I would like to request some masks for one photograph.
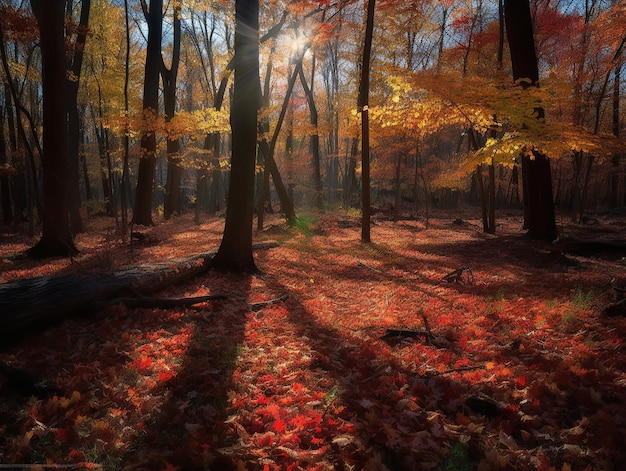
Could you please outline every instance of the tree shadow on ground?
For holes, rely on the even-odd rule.
[[[437,465],[458,440],[457,436],[443,432],[446,424],[463,406],[463,397],[470,389],[469,385],[460,383],[444,376],[420,377],[416,372],[416,365],[405,365],[392,356],[386,343],[376,340],[365,341],[357,333],[321,322],[305,305],[304,299],[281,283],[276,277],[265,273],[264,278],[274,292],[289,294],[285,304],[288,311],[287,320],[292,326],[297,337],[305,340],[314,355],[309,367],[311,372],[328,376],[337,384],[337,396],[332,405],[327,407],[324,420],[349,422],[354,434],[344,433],[339,437],[327,436],[325,444],[334,460],[335,469],[373,469],[410,470]]]
[[[214,275],[210,274],[186,285],[184,290],[224,292],[229,298],[186,309],[127,309],[122,306],[111,306],[95,319],[71,319],[40,334],[27,336],[15,347],[3,353],[2,359],[24,369],[36,377],[47,379],[63,388],[59,395],[31,403],[28,398],[12,394],[10,385],[0,383],[2,428],[5,434],[0,441],[0,463],[42,463],[52,456],[75,463],[82,460],[102,464],[105,469],[158,470],[174,463],[182,469],[204,469],[215,460],[215,450],[229,441],[224,424],[233,369],[244,335],[251,281],[249,276]],[[34,430],[36,435],[25,444],[19,437]],[[183,287],[168,288],[164,294],[181,293]],[[38,354],[20,356],[20,352],[30,351]]]
[[[143,470],[163,469],[168,463],[179,469],[192,470],[196,469],[229,470],[234,468],[230,460],[219,455],[218,450],[231,444],[237,438],[230,435],[227,420],[229,404],[229,392],[236,388],[231,379],[245,334],[245,328],[249,311],[248,301],[251,287],[251,277],[247,275],[215,275],[220,277],[221,289],[229,297],[211,310],[196,309],[189,314],[192,319],[192,330],[182,363],[176,368],[175,375],[162,385],[165,391],[161,393],[165,399],[163,403],[157,405],[145,424],[145,429],[139,435],[123,459],[124,469]]]

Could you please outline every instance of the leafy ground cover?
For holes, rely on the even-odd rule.
[[[612,470],[626,462],[626,367],[624,318],[608,318],[600,312],[612,299],[610,280],[625,273],[625,259],[564,255],[550,246],[522,239],[519,218],[504,218],[496,236],[481,234],[478,222],[435,218],[426,228],[423,221],[375,221],[371,246],[359,243],[358,221],[336,215],[305,219],[298,227],[286,228],[276,219],[264,232],[254,234],[257,241],[278,241],[280,246],[255,253],[260,275],[249,277],[210,272],[186,285],[169,288],[162,296],[228,294],[228,299],[182,309],[127,309],[122,306],[110,307],[96,317],[74,319],[28,338],[0,353],[0,360],[54,383],[62,392],[42,399],[20,395],[0,376],[0,463],[76,464],[76,469],[350,470],[475,469]],[[218,218],[198,227],[184,216],[143,231],[148,237],[131,248],[114,240],[109,220],[93,218],[89,232],[77,238],[83,253],[73,261],[55,260],[42,264],[10,257],[33,243],[14,236],[0,240],[1,282],[32,276],[107,271],[129,264],[178,258],[218,248],[223,220]],[[417,337],[386,335],[389,329],[417,332]],[[443,277],[459,269],[459,279]],[[614,221],[609,230],[624,229]]]

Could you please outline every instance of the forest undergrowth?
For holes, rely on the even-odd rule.
[[[75,464],[75,469],[348,470],[528,470],[614,470],[626,461],[626,320],[604,316],[601,309],[612,302],[611,279],[626,274],[625,258],[562,254],[556,247],[523,238],[519,217],[503,217],[496,236],[482,234],[478,220],[437,217],[425,222],[374,220],[371,245],[360,244],[358,220],[331,214],[307,218],[291,229],[273,217],[264,232],[254,232],[255,242],[276,241],[279,246],[254,252],[260,275],[226,275],[212,271],[188,284],[168,288],[161,296],[229,295],[227,299],[181,309],[133,309],[112,305],[93,317],[75,318],[27,338],[0,353],[0,361],[53,383],[60,391],[46,398],[24,397],[0,375],[0,463]],[[90,218],[88,232],[76,237],[81,253],[76,259],[36,262],[14,257],[34,242],[14,234],[0,236],[0,282],[35,276],[108,272],[126,265],[171,260],[218,248],[224,221],[218,217],[196,227],[187,215],[140,231],[146,236],[142,241],[120,243],[106,218]],[[593,230],[623,231],[623,222],[602,220]],[[561,227],[561,233],[590,234],[586,227]]]

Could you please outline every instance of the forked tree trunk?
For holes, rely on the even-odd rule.
[[[323,191],[321,177],[320,146],[319,143],[318,114],[313,91],[313,77],[309,88],[303,69],[300,69],[299,75],[301,83],[307,99],[310,115],[310,121],[314,131],[310,138],[310,148],[312,156],[312,162],[314,175],[315,201],[317,207],[321,209],[323,205]]]

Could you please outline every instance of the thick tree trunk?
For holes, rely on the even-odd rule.
[[[231,110],[232,145],[231,174],[228,196],[227,213],[222,241],[214,260],[214,267],[219,270],[237,272],[255,272],[256,268],[252,252],[252,224],[254,208],[254,189],[257,137],[257,111],[260,104],[259,59],[259,0],[235,0],[235,18],[236,22],[234,67],[235,73],[233,98]]]
[[[141,155],[138,173],[135,204],[133,214],[133,223],[143,225],[153,225],[152,214],[152,199],[156,162],[156,136],[152,121],[158,114],[158,100],[161,59],[162,15],[163,0],[150,0],[149,11],[147,15],[148,33],[148,40],[145,67],[143,104],[144,118],[147,122],[148,129],[143,131],[141,139]]]
[[[41,37],[40,45],[42,54],[42,73],[44,148],[42,159],[43,179],[43,190],[42,235],[38,243],[28,251],[29,255],[36,257],[71,256],[77,253],[70,228],[68,203],[67,124],[67,108],[66,95],[61,92],[66,86],[66,62],[64,28],[65,0],[30,0],[39,26]]]
[[[557,236],[552,189],[552,179],[549,159],[543,154],[535,151],[533,160],[527,156],[523,157],[523,169],[525,221],[525,227],[528,231],[528,236],[535,239],[551,241],[555,240]],[[529,4],[529,0],[509,0],[504,3],[505,11],[505,20],[512,65],[514,81],[525,79],[520,83],[522,87],[538,86],[539,74]],[[544,119],[543,109],[536,109],[537,119]]]

